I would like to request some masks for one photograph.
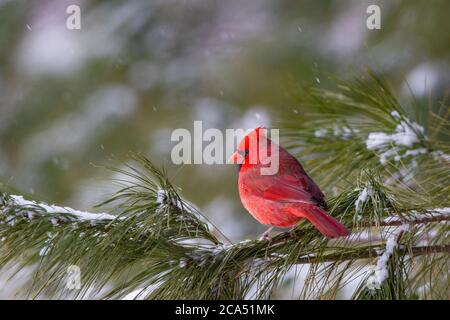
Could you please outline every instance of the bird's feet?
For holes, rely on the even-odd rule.
[[[291,238],[298,238],[299,236],[298,232],[295,227],[296,226],[292,227],[289,231],[289,234]]]
[[[259,240],[271,241],[270,240],[272,239],[270,235],[270,233],[273,229],[275,227],[271,227],[265,231],[259,238]]]

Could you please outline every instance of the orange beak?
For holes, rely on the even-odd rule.
[[[229,157],[228,163],[233,164],[242,164],[244,161],[244,159],[241,154],[237,151],[235,153],[234,152],[230,158]]]

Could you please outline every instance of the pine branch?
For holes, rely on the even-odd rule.
[[[269,255],[269,261],[273,259],[283,260],[287,258],[274,253],[280,248],[279,244],[283,242],[293,244],[297,242],[301,243],[301,236],[297,234],[294,237],[292,233],[286,233],[278,236],[268,243],[264,240],[239,243],[232,245],[224,245],[220,243],[213,246],[202,247],[199,251],[195,251],[199,259],[207,259],[208,256],[212,257],[230,253],[234,251],[239,251],[241,255],[248,251],[247,255],[255,259],[266,256],[268,252],[275,252]],[[321,246],[314,248],[314,246],[304,250],[307,256],[298,258],[295,264],[321,264],[325,262],[337,262],[341,263],[345,261],[371,258],[378,257],[382,248],[378,245],[370,245],[369,247],[363,248],[356,248],[334,247],[332,250],[341,252],[332,254],[321,254],[322,248]],[[51,220],[56,218],[60,222],[67,221],[67,215],[77,211],[73,209],[47,205],[25,200],[19,196],[4,197],[3,203],[8,204],[2,208],[2,212],[8,211],[12,208],[19,209],[19,215],[26,219],[34,219],[37,217],[29,215],[30,210],[35,214],[42,210],[41,215]],[[434,246],[421,246],[409,248],[407,252],[413,256],[438,253],[449,252],[450,246],[442,245],[436,245]],[[414,215],[416,219],[408,219],[408,223],[415,224],[434,223],[440,221],[447,221],[449,216],[444,214],[436,215],[436,212],[441,210],[429,210],[427,214],[435,214],[428,217],[426,213],[421,216]],[[124,217],[118,218],[115,216],[105,214],[101,215],[84,213],[82,214],[72,215],[72,217],[81,217],[85,220],[87,216],[93,221],[99,221],[98,217],[104,217],[106,221],[123,220]],[[392,217],[383,222],[383,226],[397,226],[400,222],[404,223],[405,217],[402,218]],[[317,251],[318,256],[311,256],[313,249]],[[59,224],[52,222],[53,228]],[[255,251],[255,246],[260,248],[259,251]],[[188,258],[185,263],[191,263]],[[308,232],[303,236],[308,237]],[[65,212],[61,217],[61,211]],[[406,253],[406,249],[401,249]]]
[[[419,213],[415,212],[407,214],[406,213],[400,214],[392,215],[380,222],[377,221],[364,226],[367,228],[376,227],[387,227],[400,226],[405,224],[405,223],[413,225],[418,224],[424,224],[447,221],[450,221],[450,208],[437,208],[427,210],[423,213]],[[284,233],[270,240],[270,244],[272,245],[285,242],[289,240],[294,240],[301,236],[301,231],[297,232],[294,229],[293,231]],[[357,227],[351,228],[355,233],[361,227]],[[352,234],[346,238],[350,238],[354,236],[354,232]]]
[[[292,266],[309,264],[308,276],[302,287],[301,296],[308,298],[334,298],[345,280],[352,276],[366,278],[368,272],[361,274],[372,258],[384,258],[389,274],[383,284],[383,298],[407,297],[407,291],[424,283],[439,287],[431,296],[444,297],[447,280],[441,277],[449,262],[448,227],[449,215],[448,206],[448,140],[437,141],[439,136],[424,131],[426,127],[411,120],[387,87],[377,82],[374,88],[367,88],[364,84],[342,86],[343,92],[312,90],[319,117],[296,122],[293,148],[301,145],[303,155],[310,156],[306,164],[320,185],[330,185],[329,194],[336,195],[329,200],[330,213],[352,230],[354,235],[367,232],[368,243],[353,243],[351,237],[329,241],[304,221],[291,231],[276,235],[269,242],[257,240],[226,244],[218,240],[217,230],[210,231],[208,221],[199,210],[180,196],[165,174],[144,157],[135,156],[136,163],[115,171],[124,177],[118,181],[119,191],[101,205],[110,213],[99,215],[25,200],[19,196],[0,195],[0,266],[12,262],[21,255],[23,265],[39,262],[31,292],[37,297],[44,292],[53,296],[67,294],[61,284],[68,265],[79,265],[83,271],[83,287],[76,297],[85,297],[92,288],[99,291],[112,284],[112,289],[103,296],[109,298],[122,297],[138,288],[147,299],[244,299],[257,289],[252,298],[272,298]],[[371,237],[371,231],[389,232],[395,229],[386,244]],[[440,119],[435,128],[448,128],[448,121]],[[409,231],[397,233],[406,223]],[[366,292],[366,284],[362,283],[361,291]],[[426,259],[414,259],[426,255]]]
[[[45,203],[39,203],[29,200],[25,200],[22,196],[14,195],[6,196],[8,195],[0,196],[0,203],[3,202],[2,209],[2,213],[4,214],[10,211],[20,215],[21,214],[32,220],[35,215],[44,215],[49,217],[50,221],[54,224],[72,222],[78,222],[89,221],[92,223],[108,223],[116,219],[118,217],[105,213],[93,213],[77,210],[67,207],[62,207],[54,205],[49,205]],[[6,219],[6,223],[13,223],[14,218],[16,217],[12,216]]]
[[[311,264],[329,262],[341,262],[349,260],[368,259],[372,258],[376,258],[380,256],[380,250],[371,248],[367,250],[361,250],[353,252],[348,252],[341,254],[334,254],[326,255],[319,257],[300,257],[297,261],[298,264]],[[423,255],[443,253],[450,253],[450,245],[437,245],[433,246],[419,246],[410,248],[406,248],[406,247],[398,249],[399,253],[403,254],[407,254],[415,257]]]
[[[406,223],[411,224],[425,224],[429,223],[446,221],[450,221],[450,208],[437,208],[428,210],[424,213],[413,213],[409,215],[403,216],[405,215],[392,216],[388,218],[381,222],[380,221],[380,226],[399,226]]]

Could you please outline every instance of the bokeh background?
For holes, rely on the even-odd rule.
[[[446,96],[450,81],[450,0],[380,1],[345,0],[333,1],[244,0],[240,1],[170,0],[95,1],[91,0],[0,0],[0,179],[2,187],[22,193],[39,200],[89,210],[113,191],[112,173],[98,165],[122,165],[129,152],[141,152],[158,164],[166,166],[174,183],[182,189],[182,194],[201,209],[231,240],[241,240],[259,234],[264,229],[249,216],[241,206],[236,188],[237,170],[233,166],[215,165],[175,166],[170,163],[171,131],[177,128],[192,129],[194,120],[202,120],[206,128],[250,128],[262,124],[275,126],[286,117],[302,122],[302,105],[293,89],[299,84],[330,86],[328,75],[349,79],[361,73],[368,67],[387,79],[401,99],[408,101],[412,94],[418,104],[436,104]],[[66,30],[66,7],[72,4],[81,6],[81,30]],[[381,7],[381,30],[366,29],[367,6],[375,3]]]

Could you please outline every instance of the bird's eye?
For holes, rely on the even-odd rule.
[[[244,157],[244,158],[248,156],[249,152],[249,150],[247,149],[243,150],[240,150],[239,153],[240,155]]]

